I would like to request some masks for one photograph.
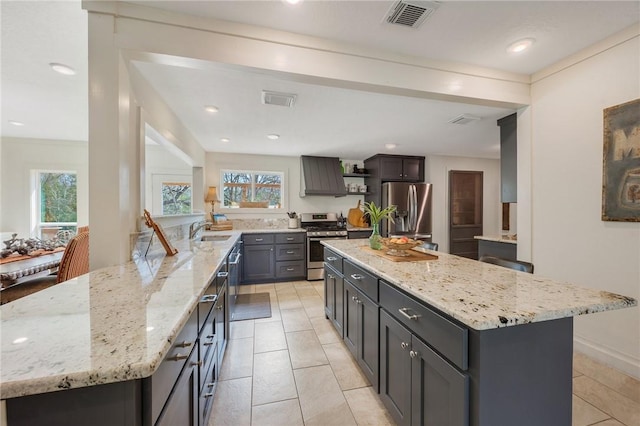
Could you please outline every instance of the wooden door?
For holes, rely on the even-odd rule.
[[[449,178],[449,253],[478,260],[478,241],[473,237],[483,234],[483,171],[449,171]]]

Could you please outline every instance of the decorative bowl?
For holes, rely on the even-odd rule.
[[[405,257],[410,255],[405,251],[411,249],[422,244],[422,241],[414,240],[410,239],[406,241],[402,242],[391,242],[396,238],[382,238],[382,243],[389,251],[386,253],[393,256]]]

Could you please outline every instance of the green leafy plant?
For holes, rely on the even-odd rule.
[[[364,214],[369,218],[370,224],[377,224],[383,219],[389,219],[394,223],[393,214],[397,209],[397,206],[391,205],[383,209],[378,206],[376,206],[374,202],[364,203]]]

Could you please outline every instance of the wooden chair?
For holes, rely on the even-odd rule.
[[[5,289],[0,292],[0,304],[5,304],[73,278],[89,272],[89,232],[81,232],[70,240],[65,249],[61,261],[57,274],[34,278]]]
[[[484,255],[480,257],[479,261],[496,265],[520,271],[529,273],[533,273],[534,269],[534,264],[525,261],[509,260],[492,256]]]
[[[432,250],[434,251],[438,251],[438,243],[429,242],[425,242],[419,247],[426,249]]]

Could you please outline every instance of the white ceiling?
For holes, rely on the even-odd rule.
[[[496,119],[508,114],[509,110],[371,93],[292,82],[248,70],[238,71],[213,67],[205,71],[137,62],[136,66],[164,98],[206,150],[281,155],[324,154],[356,159],[383,151],[385,143],[398,143],[397,153],[457,155],[498,158]],[[546,1],[442,2],[437,11],[418,29],[401,28],[381,23],[393,1],[305,1],[295,6],[273,1],[179,1],[133,2],[178,12],[262,26],[442,61],[462,63],[524,74],[531,74],[640,21],[640,2],[636,1]],[[87,18],[79,2],[14,2],[2,0],[2,136],[87,140]],[[296,105],[290,109],[259,104],[261,89],[298,93]],[[509,56],[505,50],[507,44],[524,37],[534,37],[537,41],[529,53],[517,56]],[[481,116],[482,120],[466,126],[448,124],[448,120],[463,112]],[[77,76],[67,77],[50,71],[49,62],[62,62],[77,69]],[[220,106],[220,111],[213,117],[203,111],[203,105]],[[271,142],[265,138],[268,133],[281,134],[281,140]],[[23,121],[26,126],[18,127],[7,124],[9,120]],[[232,139],[228,144],[219,142],[224,137]]]

